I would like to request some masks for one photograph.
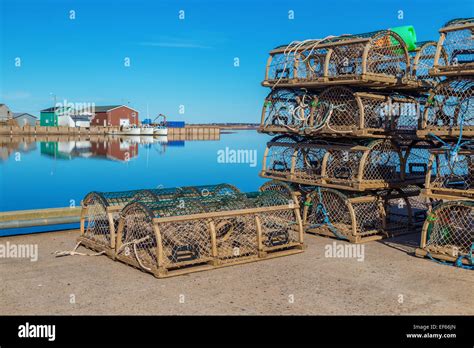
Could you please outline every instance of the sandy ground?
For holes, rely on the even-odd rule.
[[[287,314],[459,314],[474,314],[474,297],[472,291],[474,284],[474,272],[437,264],[429,260],[417,258],[411,254],[420,237],[416,234],[385,241],[365,244],[365,259],[361,262],[351,258],[325,258],[325,246],[335,240],[316,236],[306,235],[307,250],[303,253],[289,256],[164,279],[157,279],[148,274],[103,256],[94,257],[74,256],[55,258],[51,253],[56,250],[69,250],[74,246],[78,231],[67,231],[32,235],[0,238],[0,244],[11,243],[38,244],[39,258],[36,263],[26,259],[0,258],[0,314],[181,314]]]

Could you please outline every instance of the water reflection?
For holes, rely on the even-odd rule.
[[[33,151],[38,147],[35,141],[29,141],[22,138],[6,138],[0,137],[0,160],[5,160],[9,158],[13,154],[18,152],[21,153],[27,153]]]
[[[4,136],[0,137],[0,161],[5,161],[11,156],[20,153],[25,153],[33,151],[40,147],[40,155],[56,159],[71,160],[75,158],[91,158],[104,159],[118,161],[127,161],[132,160],[138,156],[139,152],[139,147],[148,150],[153,149],[159,154],[165,154],[167,146],[180,147],[184,147],[186,140],[219,140],[219,135],[212,136],[207,135],[205,139],[200,137],[172,136],[91,136],[86,137],[57,135],[54,136],[48,135],[46,136]]]

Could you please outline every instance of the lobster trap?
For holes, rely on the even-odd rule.
[[[259,131],[270,133],[297,133],[306,126],[308,120],[311,112],[311,104],[314,96],[302,90],[282,89],[278,89],[273,91],[266,97],[262,111],[261,120]]]
[[[417,134],[420,137],[428,137],[432,136],[457,138],[463,136],[471,137],[474,136],[474,79],[471,75],[464,77],[455,77],[447,79],[441,82],[431,91],[426,104],[420,128]]]
[[[316,40],[307,40],[278,47],[271,51],[267,63],[265,79],[262,84],[271,87],[321,87],[336,84],[362,85],[372,87],[417,87],[418,83],[410,77],[410,59],[405,42],[397,33],[389,30],[382,30],[373,32],[353,35],[344,35]]]
[[[462,148],[453,154],[449,149],[438,149],[432,150],[423,194],[428,197],[438,199],[474,199],[474,148]]]
[[[440,36],[437,45],[437,49],[434,64],[434,68],[429,72],[433,75],[437,76],[442,75],[446,76],[459,75],[474,75],[474,18],[461,18],[449,21],[439,30]],[[443,50],[447,56],[446,60],[443,56]]]
[[[314,136],[319,135],[332,136],[384,138],[388,135],[415,135],[424,100],[420,97],[407,96],[393,93],[389,95],[357,91],[343,86],[335,86],[324,89],[320,94],[312,94],[302,90],[275,89],[267,97],[262,112],[261,124],[259,130],[268,133],[291,133]]]
[[[420,193],[415,190],[389,190],[365,194],[318,187],[315,191],[308,195],[305,204],[303,216],[303,222],[306,232],[346,240],[353,243],[361,243],[418,231],[421,226],[420,222],[414,219],[413,212],[409,198]]]
[[[409,52],[411,59],[411,74],[413,78],[423,82],[428,86],[433,86],[440,81],[440,76],[433,76],[430,72],[433,68],[435,63],[435,59],[437,52],[437,42],[433,41],[425,41],[423,42],[417,42],[417,48],[413,51]],[[438,61],[440,65],[445,66],[448,61],[448,57],[446,52],[442,46],[439,53]]]
[[[241,192],[235,187],[228,184],[220,184],[216,185],[192,186],[177,188],[146,189],[115,192],[91,192],[83,199],[80,224],[80,228],[81,234],[78,240],[87,247],[100,252],[105,251],[108,255],[113,257],[115,248],[116,238],[116,231],[118,224],[120,212],[126,204],[132,201],[145,201],[154,202],[164,200],[169,200],[184,197],[209,196],[222,195],[233,195]]]
[[[233,196],[213,196],[154,202],[131,202],[122,211],[118,229],[116,252],[116,259],[153,274],[160,278],[262,259],[298,253],[303,250],[303,230],[298,203],[289,204],[287,197],[275,190],[256,193],[240,194]]]
[[[264,155],[263,168],[260,175],[262,177],[313,186],[330,187],[343,190],[360,191],[373,190],[405,186],[409,184],[423,184],[425,178],[427,163],[417,166],[410,156],[414,156],[414,152],[410,152],[405,158],[401,147],[392,141],[379,139],[368,141],[361,141],[357,144],[345,143],[331,143],[323,141],[298,140],[287,136],[279,136],[267,144],[267,148]],[[409,161],[410,175],[406,175],[405,170]],[[424,167],[424,171],[417,169]]]
[[[375,137],[384,137],[397,134],[414,134],[416,130],[420,113],[420,101],[414,97],[397,94],[386,95],[378,93],[361,92],[345,87],[338,86],[326,89],[316,97],[314,111],[311,115],[306,133],[312,135],[322,134],[340,136]]]
[[[459,266],[463,264],[473,266],[474,242],[474,202],[470,201],[450,201],[441,204],[434,208],[427,218],[423,228],[421,239],[420,247],[416,249],[415,254],[420,257],[428,257],[440,260],[452,262]]]

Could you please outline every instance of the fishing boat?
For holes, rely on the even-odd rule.
[[[168,135],[168,128],[165,126],[155,126],[153,129],[153,134],[156,136],[164,136]]]
[[[142,125],[140,128],[140,135],[154,135],[154,128],[148,125]]]
[[[108,134],[112,134],[129,135],[140,135],[141,131],[141,129],[135,125],[127,126],[129,125],[122,125],[118,130],[114,130],[110,132],[108,132]]]
[[[163,121],[159,123],[154,123],[156,124],[154,128],[154,135],[161,136],[167,136],[168,134],[168,129],[166,126],[166,116],[163,114],[159,114],[155,119],[155,121],[160,118],[163,118]]]

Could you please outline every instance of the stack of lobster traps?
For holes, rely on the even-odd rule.
[[[423,227],[420,247],[416,251],[416,255],[433,259],[443,263],[448,262],[460,267],[473,268],[474,238],[474,62],[474,18],[449,21],[440,31],[440,38],[438,42],[434,66],[430,71],[431,75],[444,79],[430,92],[422,124],[418,133],[419,137],[436,139],[442,146],[431,150],[427,175],[422,195],[432,200],[431,208]],[[447,57],[441,55],[442,49]]]
[[[268,184],[274,187],[281,186],[298,192],[293,199],[301,201],[303,221],[306,232],[333,237],[359,243],[407,233],[419,232],[424,224],[433,199],[429,192],[440,192],[433,171],[433,163],[439,160],[447,141],[472,137],[474,123],[471,102],[473,89],[472,72],[474,68],[473,19],[458,19],[448,23],[440,30],[441,38],[437,41],[416,42],[415,30],[410,26],[353,35],[330,36],[323,39],[301,41],[278,47],[270,52],[262,85],[271,88],[263,107],[259,131],[274,136],[267,144],[260,177],[274,179]],[[468,144],[460,140],[454,144],[459,171],[468,176],[473,174]],[[457,188],[457,194],[466,197],[464,188]],[[425,184],[424,195],[419,195]]]
[[[251,193],[243,193],[233,186],[228,184],[176,188],[152,189],[118,192],[91,192],[82,201],[81,232],[78,242],[88,248],[135,267],[161,278],[236,264],[298,253],[303,250],[303,229],[298,202],[288,192],[275,190],[268,185],[262,186],[259,192]]]

